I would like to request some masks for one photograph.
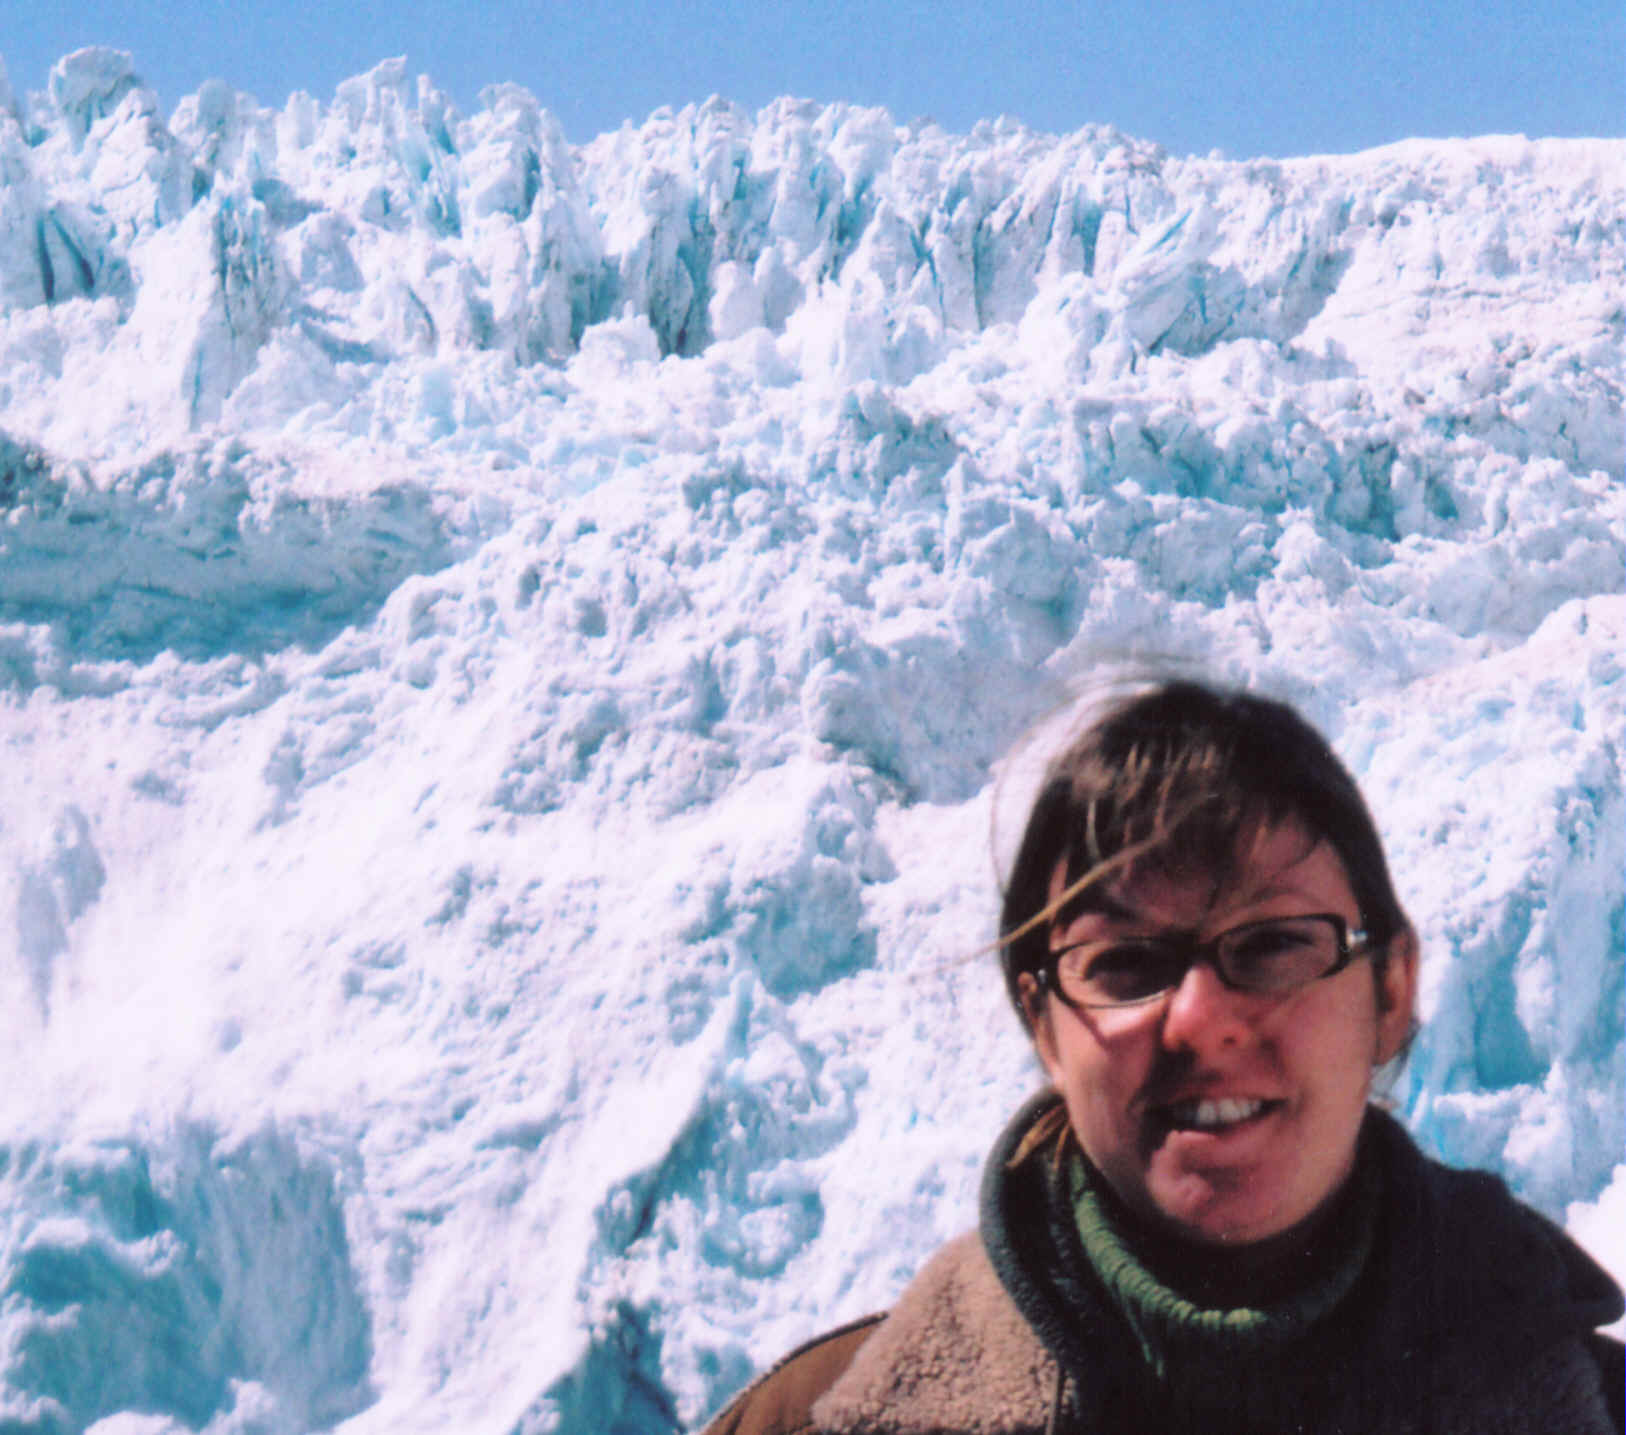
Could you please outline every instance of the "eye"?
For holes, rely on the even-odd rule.
[[[1322,917],[1275,919],[1251,924],[1221,936],[1218,957],[1227,975],[1240,984],[1260,986],[1287,984],[1313,978],[1332,966],[1339,956],[1336,926]]]
[[[1178,982],[1186,964],[1183,954],[1163,943],[1151,941],[1124,941],[1077,947],[1064,954],[1058,965],[1058,978],[1065,994],[1085,1004],[1112,1004],[1138,1000],[1158,994]]]
[[[1287,923],[1269,923],[1260,925],[1236,934],[1228,946],[1233,958],[1244,960],[1264,960],[1291,953],[1312,943],[1313,934],[1298,925]]]

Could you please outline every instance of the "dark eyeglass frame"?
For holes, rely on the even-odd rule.
[[[1206,962],[1227,989],[1257,995],[1286,995],[1339,973],[1370,948],[1370,935],[1362,928],[1352,929],[1345,918],[1335,913],[1290,913],[1235,925],[1204,941],[1179,933],[1075,943],[1052,951],[1035,973],[1042,988],[1075,1010],[1113,1010],[1147,1005],[1163,998],[1178,988],[1194,965]],[[1324,921],[1336,929],[1338,957],[1324,972],[1296,983],[1278,987],[1250,985],[1237,981],[1220,960],[1220,952],[1240,934],[1286,922]],[[1151,993],[1119,1001],[1080,1001],[1063,992],[1057,971],[1064,956],[1083,947],[1098,947],[1104,951],[1117,947],[1158,948],[1178,954],[1182,963],[1173,981]]]

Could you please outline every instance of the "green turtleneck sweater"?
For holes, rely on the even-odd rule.
[[[1165,1393],[1172,1408],[1215,1419],[1239,1404],[1257,1414],[1260,1400],[1270,1404],[1301,1382],[1275,1366],[1290,1348],[1294,1364],[1301,1363],[1312,1330],[1329,1316],[1354,1286],[1370,1252],[1381,1198],[1381,1173],[1373,1161],[1357,1167],[1358,1173],[1306,1235],[1263,1268],[1243,1253],[1198,1249],[1157,1235],[1139,1225],[1074,1146],[1056,1176],[1073,1216],[1083,1253],[1109,1300],[1133,1334],[1151,1381]]]

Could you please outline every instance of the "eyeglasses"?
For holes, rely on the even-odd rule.
[[[1344,919],[1334,914],[1311,914],[1249,922],[1229,929],[1204,942],[1181,936],[1141,937],[1087,942],[1053,951],[1037,975],[1045,987],[1074,1008],[1124,1007],[1151,1002],[1176,988],[1194,963],[1209,963],[1225,986],[1248,993],[1282,995],[1339,972],[1369,946],[1365,930],[1350,930]]]

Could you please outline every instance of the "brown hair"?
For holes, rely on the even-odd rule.
[[[1203,872],[1223,882],[1251,830],[1290,819],[1333,847],[1345,868],[1375,955],[1374,970],[1379,979],[1389,942],[1410,926],[1396,895],[1376,827],[1354,780],[1319,733],[1286,703],[1181,678],[1162,682],[1111,702],[1050,763],[1029,816],[1003,895],[998,944],[1008,994],[1025,1022],[1018,981],[1048,959],[1051,924],[1081,909],[1091,886],[1143,862],[1174,872]],[[1065,862],[1066,890],[1053,903],[1050,884],[1059,862]]]

